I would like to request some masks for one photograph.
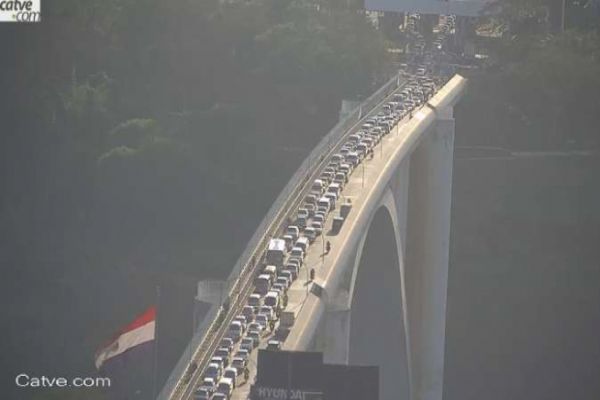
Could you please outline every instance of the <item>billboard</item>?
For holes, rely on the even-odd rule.
[[[375,11],[411,12],[426,14],[451,14],[463,16],[478,16],[488,0],[396,0],[364,0],[366,10]]]
[[[379,396],[379,368],[367,366],[331,365],[323,363],[322,353],[312,352],[296,352],[259,350],[257,364],[257,371],[256,380],[250,391],[250,400],[257,400],[377,400]]]

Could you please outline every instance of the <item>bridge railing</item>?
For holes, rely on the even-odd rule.
[[[239,313],[239,309],[252,289],[254,277],[258,271],[261,259],[270,239],[278,234],[284,226],[287,218],[301,202],[310,184],[335,150],[343,144],[343,140],[361,120],[371,112],[386,98],[398,89],[402,83],[400,75],[393,75],[385,84],[337,123],[304,160],[278,196],[252,236],[229,276],[224,291],[226,295],[222,304],[213,305],[193,336],[180,359],[172,371],[158,397],[159,400],[180,400],[188,391],[189,382],[194,382],[197,375],[202,373],[209,359],[232,319]],[[192,367],[192,361],[197,367]]]

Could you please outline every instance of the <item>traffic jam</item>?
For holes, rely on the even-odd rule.
[[[193,393],[193,400],[231,400],[237,384],[249,382],[251,354],[258,349],[279,350],[283,340],[275,333],[280,329],[290,329],[294,322],[294,314],[286,310],[288,300],[287,291],[297,279],[313,280],[315,271],[305,264],[306,254],[321,236],[324,249],[315,250],[329,253],[330,245],[322,235],[336,235],[343,226],[345,220],[352,207],[351,201],[343,199],[343,190],[349,179],[361,164],[374,156],[374,148],[404,119],[411,118],[413,113],[428,101],[445,81],[434,69],[436,59],[453,30],[454,18],[450,16],[440,18],[440,25],[435,29],[433,43],[427,48],[424,38],[417,33],[415,28],[418,15],[410,15],[407,29],[413,29],[414,38],[410,63],[400,65],[402,75],[407,83],[377,109],[377,113],[363,121],[358,131],[349,134],[337,152],[330,157],[328,163],[322,170],[319,177],[312,182],[308,193],[280,237],[271,239],[261,261],[260,273],[255,278],[253,292],[229,326],[227,333],[221,340]],[[326,222],[332,216],[331,231],[325,232]]]

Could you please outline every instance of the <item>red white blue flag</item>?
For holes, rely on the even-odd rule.
[[[124,359],[133,351],[141,348],[145,344],[150,344],[155,340],[156,334],[156,309],[154,306],[149,308],[128,325],[121,329],[107,345],[98,350],[95,357],[95,365],[99,370],[107,362],[120,359]]]

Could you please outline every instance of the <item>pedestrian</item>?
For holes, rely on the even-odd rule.
[[[249,379],[250,372],[249,371],[248,367],[244,367],[244,379],[246,383]]]
[[[330,253],[331,248],[331,244],[328,240],[326,243],[326,253],[325,253],[326,255]]]
[[[269,323],[270,332],[272,333],[274,331],[275,327],[275,321],[273,320],[272,319]]]

